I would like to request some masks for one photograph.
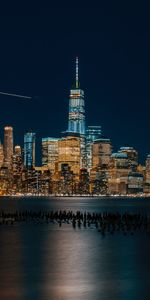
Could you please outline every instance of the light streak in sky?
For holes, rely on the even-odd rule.
[[[26,96],[17,94],[2,92],[0,90],[0,95],[4,95],[8,96],[21,98],[28,99],[32,99],[32,97],[28,96]]]

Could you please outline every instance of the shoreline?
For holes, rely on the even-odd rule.
[[[112,195],[100,195],[102,194],[96,195],[97,194],[92,195],[88,194],[89,195],[82,194],[84,195],[74,195],[76,194],[71,195],[55,194],[51,194],[47,195],[43,194],[32,194],[28,193],[26,194],[8,194],[0,195],[0,198],[4,197],[8,197],[12,198],[16,197],[17,198],[22,197],[20,198],[28,197],[39,198],[43,197],[50,198],[108,198],[112,199],[119,198],[150,198],[150,194],[137,194],[119,195],[120,194]]]

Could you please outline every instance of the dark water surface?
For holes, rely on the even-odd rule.
[[[56,224],[17,224],[13,225],[2,225],[0,228],[0,299],[5,300],[48,300],[109,300],[135,300],[150,299],[150,237],[143,233],[124,236],[120,233],[113,235],[109,235],[102,237],[98,231],[92,228],[80,228],[73,229],[71,225],[64,224],[60,227]],[[8,211],[29,209],[36,210],[55,210],[64,209],[88,211],[133,211],[145,213],[150,212],[150,199],[127,199],[73,198],[23,198],[9,198],[5,197],[0,199],[0,208]]]

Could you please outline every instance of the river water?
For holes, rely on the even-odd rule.
[[[56,224],[18,224],[12,225],[0,225],[0,299],[5,300],[90,300],[150,300],[150,237],[143,233],[138,233],[132,236],[130,235],[125,236],[120,233],[103,237],[95,228],[74,228],[68,224],[64,224],[60,227]],[[126,211],[146,213],[150,211],[150,199],[134,198],[135,199],[103,198],[63,198],[33,197],[21,198],[5,197],[0,199],[0,208],[6,211],[23,210],[43,210],[43,211],[64,209],[76,211],[78,210],[94,212],[101,211],[118,211],[122,212]]]

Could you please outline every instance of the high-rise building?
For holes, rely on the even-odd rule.
[[[118,151],[117,153],[113,153],[111,156],[109,167],[109,176],[108,180],[109,192],[111,194],[125,194],[127,193],[128,177],[131,172],[132,172],[132,168],[130,160],[126,151]]]
[[[89,143],[93,142],[98,139],[101,138],[102,133],[101,126],[88,126],[86,130],[86,138],[87,144],[89,141]]]
[[[78,58],[76,58],[76,79],[75,88],[71,89],[70,93],[69,108],[69,113],[68,128],[67,132],[70,134],[75,133],[73,134],[85,135],[85,110],[84,95],[84,91],[80,89],[78,71]]]
[[[119,153],[126,153],[128,157],[128,161],[130,166],[133,171],[136,171],[137,170],[138,162],[138,154],[137,150],[136,150],[132,147],[121,147],[119,151]]]
[[[21,148],[18,144],[14,149],[14,153],[12,159],[12,163],[13,179],[13,191],[16,192],[20,192],[22,188],[22,176],[23,164]]]
[[[130,169],[130,166],[127,153],[121,152],[116,152],[118,153],[113,153],[111,156],[110,164],[110,168],[113,168],[121,170],[122,169]]]
[[[21,153],[21,146],[20,145],[16,145],[14,149],[14,154],[17,155],[21,155],[22,151]]]
[[[47,137],[49,138],[43,138],[42,141],[42,164],[43,166],[47,166],[49,170],[50,170],[52,174],[55,172],[55,165],[58,160],[58,143],[59,139],[57,138],[53,138]]]
[[[86,130],[86,153],[87,167],[89,171],[92,167],[92,145],[94,141],[100,138],[101,138],[102,131],[101,130],[101,126],[88,126]]]
[[[35,142],[36,134],[32,132],[27,132],[26,134],[25,132],[24,139],[24,166],[27,168],[33,168],[35,165]]]
[[[14,153],[12,159],[12,163],[13,173],[14,175],[18,175],[19,176],[21,174],[22,168],[23,165],[21,164],[23,163],[22,160],[22,156],[21,147],[18,145],[16,145],[14,149]]]
[[[146,171],[145,169],[146,173],[146,177],[145,175],[146,179],[145,177],[146,181],[145,179],[146,183],[149,183],[150,185],[150,155],[147,155],[146,164]]]
[[[1,143],[1,140],[0,142],[0,169],[2,166],[4,161],[4,157],[3,146]]]
[[[68,127],[67,132],[68,136],[75,136],[80,137],[80,166],[81,168],[86,167],[86,158],[85,139],[86,130],[85,127],[85,109],[84,96],[84,92],[81,88],[80,90],[79,78],[78,57],[76,59],[76,74],[75,87],[70,90],[69,108],[69,112]]]
[[[110,139],[102,138],[95,140],[92,146],[92,168],[104,168],[108,166],[110,161],[111,151],[112,153],[112,148]]]
[[[74,137],[69,136],[71,137],[62,138],[62,139],[58,141],[58,155],[59,153],[58,159],[59,169],[61,172],[62,166],[63,165],[67,163],[71,170],[74,174],[75,175],[79,176],[80,170],[80,153],[81,149],[80,142],[80,138],[76,137],[72,136]]]
[[[131,174],[129,174],[128,179],[128,193],[131,194],[143,193],[143,187],[144,179],[142,174],[137,172],[131,172]]]
[[[4,162],[5,166],[9,168],[9,170],[12,166],[12,162],[13,150],[13,128],[10,126],[5,126],[4,129]]]

